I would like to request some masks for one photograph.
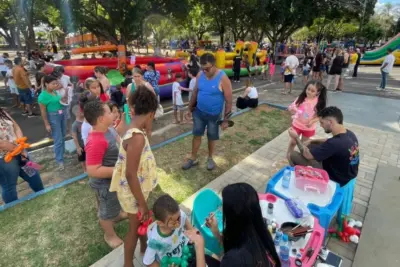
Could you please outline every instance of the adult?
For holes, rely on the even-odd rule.
[[[215,63],[215,57],[209,53],[205,53],[200,58],[200,63],[202,71],[197,75],[195,88],[189,106],[189,110],[193,112],[193,136],[191,156],[182,167],[185,171],[198,164],[197,155],[205,130],[207,127],[208,151],[207,170],[213,170],[216,166],[213,157],[216,141],[219,140],[219,133],[218,120],[219,122],[225,105],[223,117],[224,118],[221,124],[223,130],[228,127],[228,119],[231,113],[232,105],[232,88],[230,80],[224,72],[216,68]]]
[[[342,74],[342,70],[344,59],[341,49],[335,49],[334,52],[334,56],[335,56],[332,62],[332,64],[330,68],[327,83],[327,88],[328,90],[332,79],[333,77],[335,80],[334,85],[335,83],[334,91],[340,91],[339,86],[340,79]]]
[[[155,69],[155,63],[153,62],[148,62],[146,71],[144,74],[144,80],[145,80],[149,83],[150,83],[155,92],[158,97],[160,92],[159,89],[159,84],[160,76],[160,72]]]
[[[297,57],[295,55],[295,51],[294,49],[290,49],[290,53],[291,55],[286,58],[285,62],[284,81],[285,85],[285,89],[284,94],[291,94],[291,93],[293,86],[293,79],[296,74],[296,70],[299,65],[299,61]]]
[[[380,69],[381,71],[382,78],[381,79],[381,83],[379,87],[377,87],[377,90],[384,90],[386,86],[386,83],[387,77],[392,70],[395,60],[395,58],[393,54],[392,55],[393,50],[390,48],[388,48],[387,51],[388,54],[382,64]]]
[[[358,73],[358,68],[360,63],[361,57],[360,49],[358,48],[356,49],[357,57],[356,63],[354,67],[353,76],[351,77],[357,77]]]
[[[46,75],[44,71],[45,67],[45,63],[42,59],[37,65],[37,67],[38,71],[36,72],[35,77],[36,84],[35,89],[40,92],[43,89],[44,85],[43,80]]]
[[[252,79],[247,79],[246,82],[246,88],[242,95],[238,97],[236,103],[236,107],[240,109],[244,109],[249,107],[252,108],[256,108],[258,105],[258,92],[256,88],[251,80]]]
[[[30,117],[34,117],[37,115],[32,112],[33,97],[30,89],[31,87],[31,83],[29,79],[29,75],[23,65],[24,65],[22,58],[18,57],[14,58],[15,67],[13,68],[12,75],[15,83],[17,87],[20,98],[20,100],[23,104],[24,106],[24,110],[23,115],[27,115],[30,119]]]
[[[46,130],[50,133],[54,142],[53,150],[55,154],[55,158],[60,170],[64,170],[64,159],[65,145],[66,125],[66,121],[64,109],[63,105],[59,102],[68,102],[68,92],[63,97],[56,91],[60,86],[58,79],[55,76],[48,75],[43,78],[44,89],[39,96],[38,102],[39,102],[42,118],[45,125]]]
[[[346,48],[343,52],[342,57],[343,55],[343,63],[342,70],[339,81],[338,88],[335,90],[340,92],[344,90],[344,78],[347,74],[348,76],[350,60],[350,55],[347,50]]]
[[[300,152],[295,151],[291,153],[290,157],[291,165],[311,166],[323,169],[329,174],[330,179],[338,183],[342,186],[346,185],[349,181],[356,177],[358,173],[359,159],[359,144],[357,138],[353,132],[345,128],[343,124],[343,115],[340,109],[336,107],[326,107],[318,113],[321,126],[326,133],[332,133],[333,137],[328,139],[308,140],[303,144],[295,130],[289,129],[289,135],[295,139]]]
[[[318,52],[315,57],[315,63],[312,70],[312,76],[313,80],[320,80],[320,74],[323,62],[323,57],[321,52]]]
[[[22,131],[18,124],[13,120],[9,114],[0,107],[0,129],[1,127],[0,136],[0,183],[2,190],[2,198],[5,203],[9,203],[18,199],[17,190],[16,191],[18,177],[20,177],[26,181],[33,191],[37,192],[44,189],[39,172],[32,169],[29,170],[32,171],[28,173],[22,168],[27,160],[27,156],[26,152],[16,156],[9,162],[5,162],[4,158],[7,153],[13,151],[16,147],[16,140],[23,137]]]
[[[147,87],[147,88],[155,93],[155,89],[153,87],[149,82],[144,79],[143,72],[140,68],[135,67],[134,69],[133,67],[133,71],[132,78],[133,76],[132,83],[127,86],[127,99],[129,99],[130,94],[133,93],[138,86],[143,85]]]
[[[222,267],[252,267],[256,266],[269,267],[280,267],[281,265],[273,240],[264,222],[257,192],[249,184],[243,183],[237,183],[226,186],[222,191],[222,204],[223,222],[224,228],[222,233],[219,232],[217,221],[214,216],[207,219],[207,226],[209,226],[213,234],[224,248],[224,255],[220,261],[204,255],[204,238],[199,234],[197,229],[186,231],[185,234],[194,244],[196,257],[196,267],[206,267],[206,262],[209,267],[219,266]]]
[[[240,82],[240,76],[241,64],[242,58],[239,50],[236,50],[236,54],[233,61],[233,82]]]

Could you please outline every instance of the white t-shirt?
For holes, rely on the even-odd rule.
[[[249,94],[248,92],[248,96],[250,99],[254,99],[258,98],[258,93],[256,88],[255,87],[251,87],[250,90]]]
[[[290,67],[290,68],[292,71],[291,73],[286,71],[285,72],[284,74],[287,75],[293,74],[294,75],[296,74],[296,70],[299,65],[299,61],[297,57],[295,55],[291,55],[287,57],[285,61],[285,66]]]
[[[393,54],[392,53],[387,56],[382,64],[382,67],[386,62],[387,64],[387,66],[381,70],[387,73],[390,73],[392,70],[395,60],[395,58]]]
[[[70,79],[70,77],[66,75],[62,75],[61,79],[60,77],[60,82],[62,86],[62,88],[58,90],[58,93],[62,96],[60,97],[64,97],[67,89],[68,91],[68,103],[62,103],[60,104],[67,105],[70,103],[71,103],[73,96],[73,88],[70,86],[67,85],[71,84]]]
[[[4,63],[4,61],[5,61],[3,56],[0,56],[0,71],[7,71],[8,68],[7,67]]]
[[[8,79],[8,84],[10,88],[17,88],[17,87],[13,78],[9,78],[12,77],[13,77],[12,74],[12,69],[8,69],[6,75],[6,76]]]
[[[84,120],[81,127],[81,136],[85,146],[86,146],[87,142],[87,140],[88,136],[92,129],[92,126],[85,120]]]
[[[184,105],[182,98],[181,90],[179,88],[180,84],[178,82],[174,82],[172,87],[173,99],[173,103],[178,106],[183,105]]]
[[[195,88],[196,82],[196,77],[195,77],[193,78],[192,78],[189,84],[189,89],[193,90],[191,91],[189,91],[189,100],[191,100],[194,88]]]
[[[143,264],[148,265],[152,264],[155,261],[161,262],[161,261],[164,256],[177,257],[181,257],[183,248],[188,242],[190,240],[183,234],[186,218],[187,218],[186,214],[182,211],[180,211],[181,215],[181,220],[179,228],[175,229],[170,235],[166,236],[162,235],[156,222],[150,225],[147,233],[148,239],[148,246],[145,252],[143,259]]]

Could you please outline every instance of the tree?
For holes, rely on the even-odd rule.
[[[374,21],[371,21],[365,25],[364,26],[361,33],[361,37],[362,35],[364,40],[365,45],[369,44],[372,45],[384,36],[384,31],[378,23]]]
[[[311,34],[309,27],[304,27],[298,30],[292,35],[292,39],[296,41],[304,41],[311,37],[312,32]]]
[[[377,15],[372,18],[376,23],[378,23],[383,30],[384,32],[384,36],[382,36],[386,39],[395,34],[397,34],[397,32],[393,31],[396,27],[396,22],[400,17],[400,6],[390,3],[386,3],[378,10]]]
[[[191,8],[189,14],[185,19],[184,24],[187,29],[192,33],[196,35],[197,40],[202,40],[204,34],[212,29],[212,26],[213,20],[211,17],[206,14],[205,9],[203,5],[198,3],[194,3],[194,1],[193,0],[191,4],[190,2]]]
[[[147,37],[148,36],[152,36],[154,40],[154,46],[158,48],[162,46],[163,40],[173,36],[176,32],[176,27],[173,25],[175,25],[170,18],[155,14],[150,16],[145,20],[144,25],[144,31]]]

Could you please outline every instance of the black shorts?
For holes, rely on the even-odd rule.
[[[78,155],[78,161],[81,162],[85,162],[86,160],[86,155],[85,151],[82,151],[81,155]]]
[[[288,74],[290,75],[284,75],[284,82],[287,83],[292,83],[294,76],[293,74]]]

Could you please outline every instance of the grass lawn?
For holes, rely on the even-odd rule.
[[[110,251],[103,239],[102,233],[97,220],[94,195],[87,184],[87,179],[50,192],[33,200],[25,202],[5,211],[0,214],[0,238],[2,242],[0,254],[0,266],[87,266],[97,261]],[[202,144],[199,155],[200,165],[188,171],[181,171],[181,165],[190,152],[192,136],[185,138],[154,151],[158,166],[159,180],[159,185],[150,197],[150,207],[157,196],[164,193],[168,193],[181,202],[205,185],[229,169],[266,143],[278,135],[290,126],[290,115],[286,112],[263,105],[256,109],[234,118],[235,126],[226,131],[218,143],[215,158],[218,168],[211,172],[206,170],[207,149],[206,142]],[[127,222],[122,222],[117,225],[117,232],[123,238],[127,230]]]

